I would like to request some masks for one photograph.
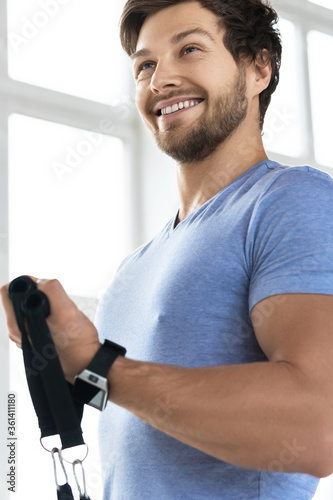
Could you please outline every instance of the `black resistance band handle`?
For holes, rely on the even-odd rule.
[[[46,318],[49,314],[49,305],[48,300],[45,294],[39,290],[35,290],[27,295],[22,305],[31,339],[34,349],[38,356],[45,361],[41,366],[40,373],[48,403],[52,413],[57,428],[61,438],[63,449],[83,444],[82,432],[78,416],[58,357],[56,348],[46,322]]]
[[[17,323],[20,330],[22,334],[25,334],[24,321],[23,311],[22,310],[21,305],[26,295],[30,292],[36,290],[36,285],[34,281],[30,277],[26,276],[20,276],[12,281],[9,285],[8,290],[8,294],[13,304],[14,309]]]
[[[44,293],[36,289],[35,283],[26,275],[13,281],[9,287],[9,295],[12,300],[18,324],[22,334],[22,346],[26,372],[30,393],[39,422],[40,429],[43,437],[60,434],[63,449],[69,448],[83,444],[82,430],[80,425],[83,411],[83,404],[73,400],[72,395],[72,385],[66,382],[53,340],[46,322],[46,318],[50,312],[48,299]],[[31,347],[25,327],[26,322],[33,347]]]
[[[24,322],[24,316],[22,306],[24,299],[28,294],[36,289],[36,285],[34,281],[27,276],[22,276],[13,280],[10,284],[8,290],[8,294],[13,304],[17,323],[21,333],[24,364],[28,386],[32,401],[38,420],[38,424],[41,431],[41,438],[57,434],[57,430],[53,418],[51,411],[47,402],[41,378],[36,368],[38,362],[28,338]]]

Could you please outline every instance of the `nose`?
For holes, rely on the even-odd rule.
[[[150,82],[151,92],[157,95],[161,93],[169,91],[173,89],[181,86],[182,81],[182,77],[178,72],[174,64],[167,62],[162,62],[160,61],[157,65],[153,75]]]

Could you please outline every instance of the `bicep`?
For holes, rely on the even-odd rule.
[[[301,369],[307,374],[322,376],[333,375],[333,295],[309,294],[282,294],[264,299],[254,306],[251,313],[251,317],[257,339],[262,349],[270,361],[279,362],[287,362]]]

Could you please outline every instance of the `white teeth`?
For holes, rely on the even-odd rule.
[[[177,103],[171,106],[167,106],[167,107],[161,109],[161,114],[163,115],[167,115],[178,111],[179,110],[186,108],[193,107],[200,103],[199,102],[199,101],[194,100],[188,101],[189,100],[186,101]]]

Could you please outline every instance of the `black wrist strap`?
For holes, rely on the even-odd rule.
[[[119,355],[125,356],[126,352],[125,348],[109,340],[105,340],[103,345],[100,348],[88,366],[87,369],[102,376],[106,378],[111,367],[113,363]]]
[[[107,401],[107,392],[102,391],[100,387],[92,384],[93,382],[97,383],[101,377],[104,379],[105,389],[107,391],[108,386],[107,381],[107,375],[112,365],[118,356],[125,356],[126,352],[125,348],[109,340],[105,340],[85,370],[76,377],[74,385],[74,397],[83,403],[88,404],[100,409],[104,409]],[[80,378],[84,373],[88,374],[88,380],[84,381]],[[96,395],[98,399],[96,400]]]

